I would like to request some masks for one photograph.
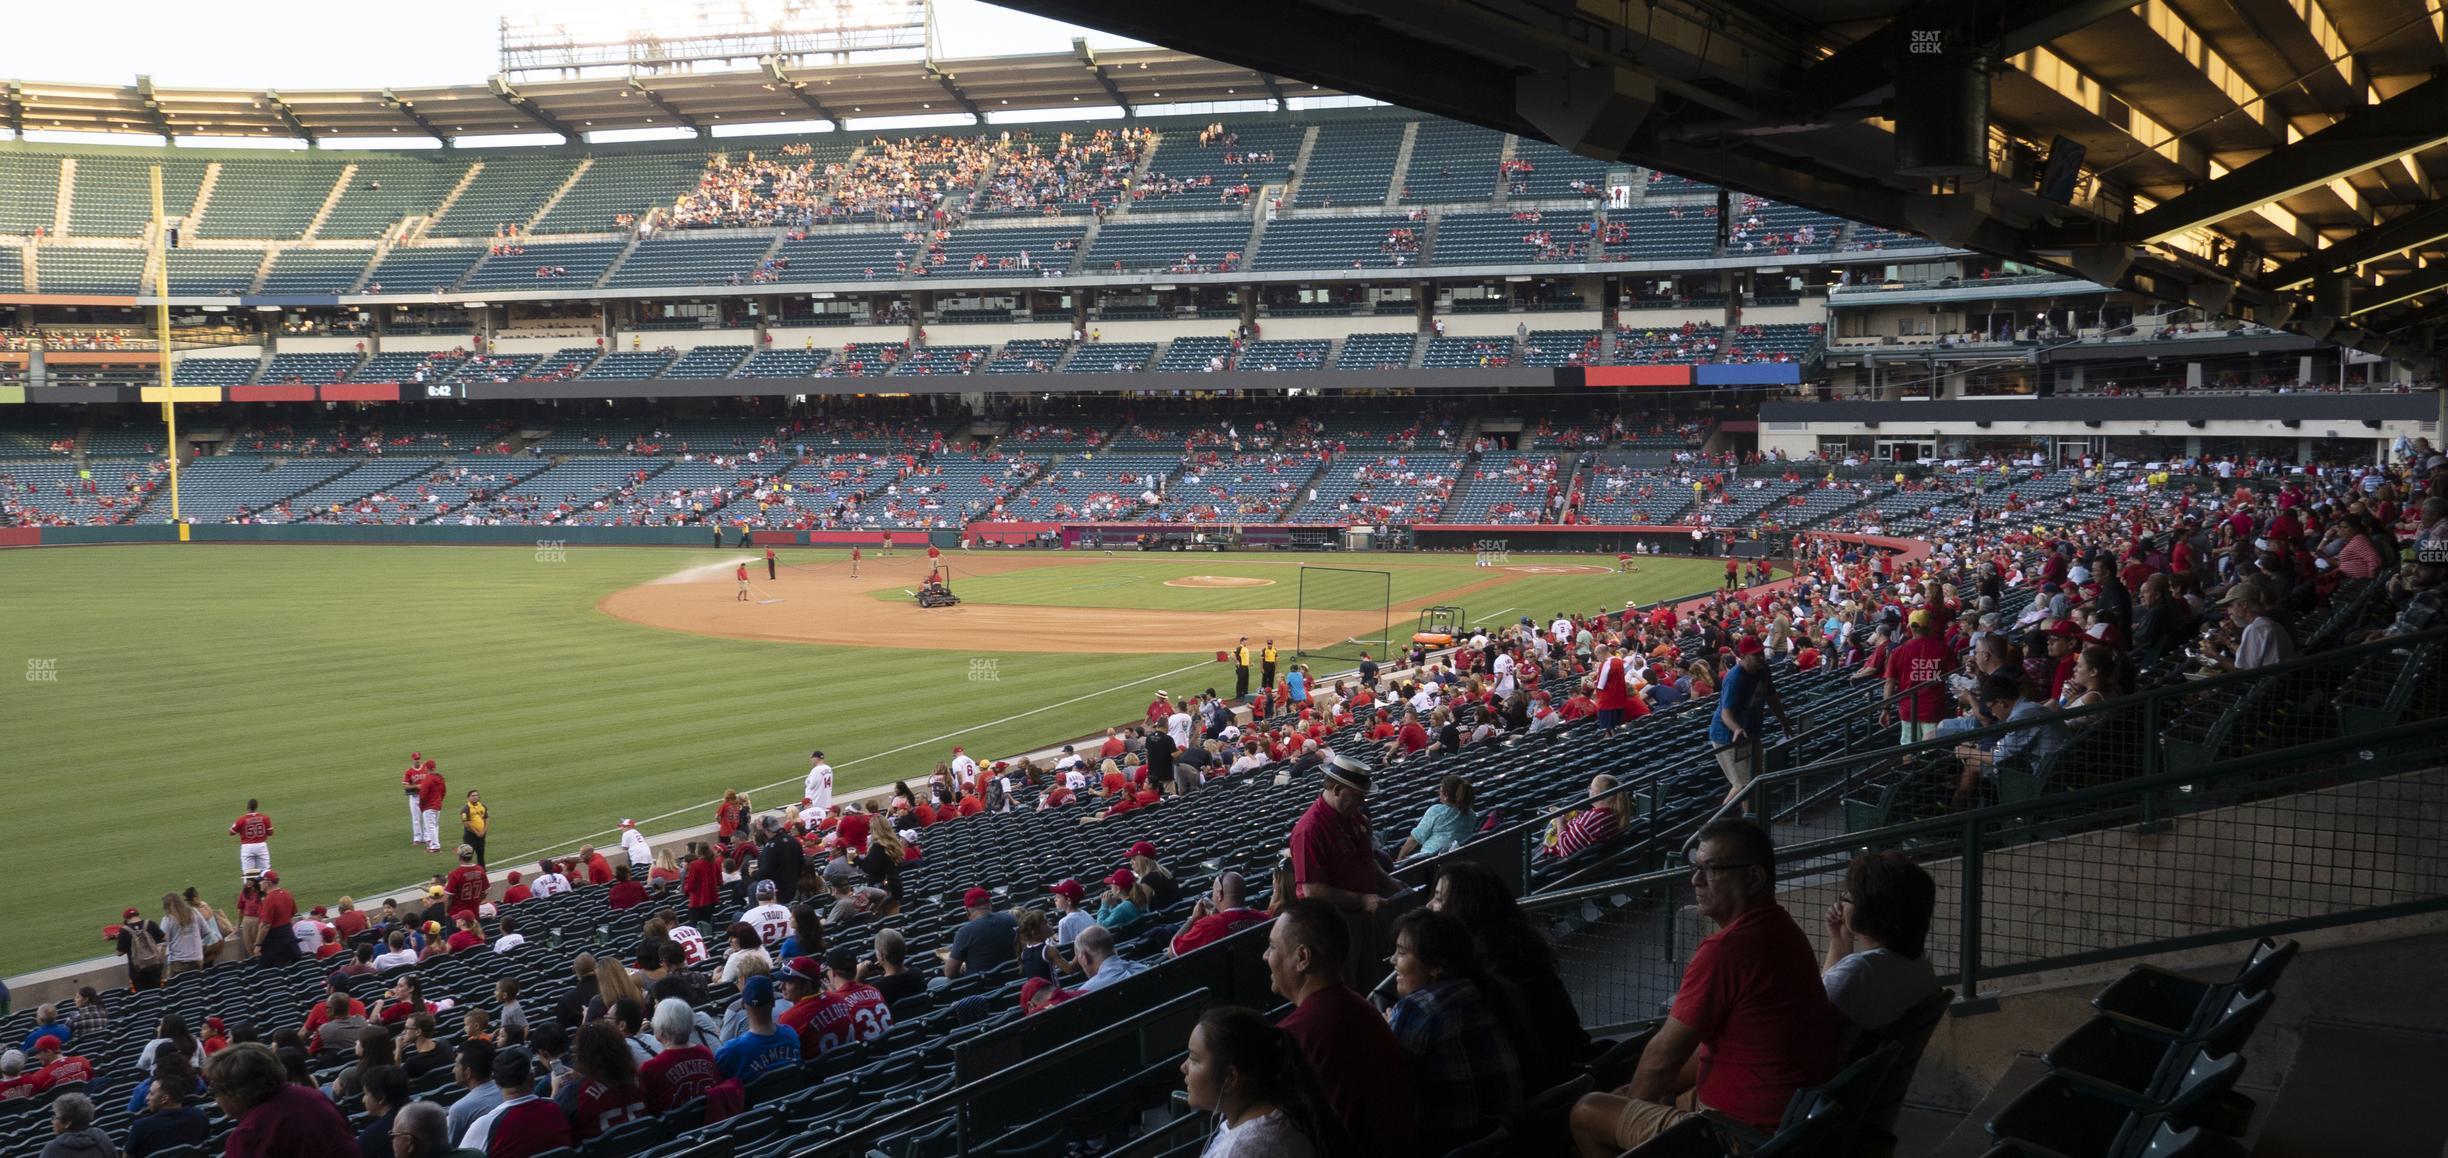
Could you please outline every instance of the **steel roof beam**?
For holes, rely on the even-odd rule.
[[[769,56],[761,59],[760,66],[781,90],[786,92],[820,117],[834,125],[837,131],[844,128],[844,119],[807,91],[807,82],[794,79],[783,65],[779,57]]]
[[[514,110],[537,121],[550,131],[563,137],[566,143],[581,143],[582,133],[556,118],[531,99],[522,95],[500,74],[489,79],[488,86],[493,94]]]
[[[267,90],[264,95],[267,102],[293,134],[306,142],[309,148],[319,148],[320,144],[307,127],[295,114],[294,110],[287,104],[277,91]]]
[[[2448,142],[2448,79],[2433,79],[2381,102],[2161,203],[2131,219],[2126,238],[2144,245],[2219,221],[2388,162],[2400,156]]]
[[[710,130],[672,104],[633,76],[627,81],[629,90],[642,96],[665,114],[702,137],[710,136]]]
[[[2264,281],[2274,289],[2290,289],[2313,280],[2323,274],[2448,238],[2448,200],[2423,206],[2356,233],[2343,240],[2277,267]]]

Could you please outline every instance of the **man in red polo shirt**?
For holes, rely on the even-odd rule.
[[[1348,929],[1340,914],[1321,900],[1294,901],[1274,923],[1264,955],[1273,990],[1295,1005],[1278,1026],[1297,1042],[1317,1074],[1328,1101],[1363,1154],[1409,1154],[1414,1152],[1413,1100],[1408,1063],[1383,1016],[1343,980],[1352,953]]]
[[[1398,887],[1379,865],[1365,806],[1372,776],[1364,766],[1337,753],[1327,756],[1321,795],[1296,823],[1288,843],[1299,897],[1321,900],[1343,912],[1350,925],[1355,949],[1353,962],[1369,959],[1377,938],[1374,921],[1367,920]]]
[[[253,954],[266,958],[265,964],[284,965],[295,959],[299,949],[291,929],[298,911],[296,900],[291,892],[279,885],[280,877],[277,870],[265,872],[261,879],[267,888],[257,907],[258,931]]]
[[[1266,913],[1247,908],[1245,904],[1245,882],[1239,873],[1227,870],[1216,876],[1209,896],[1197,902],[1191,919],[1170,944],[1171,955],[1179,956],[1219,940],[1245,926],[1266,921]]]
[[[612,882],[613,872],[609,863],[592,844],[584,844],[579,851],[579,859],[584,868],[588,883],[592,885],[606,885]]]
[[[1407,710],[1403,713],[1402,722],[1395,735],[1394,744],[1405,756],[1427,749],[1429,742],[1428,734],[1415,711]]]
[[[1765,1131],[1775,1130],[1794,1091],[1825,1080],[1837,1070],[1836,1013],[1828,1003],[1810,942],[1775,897],[1774,849],[1765,830],[1746,818],[1725,818],[1704,826],[1693,859],[1692,881],[1699,911],[1719,927],[1696,948],[1666,1020],[1646,1047],[1631,1082],[1612,1092],[1583,1095],[1572,1111],[1570,1126],[1582,1155],[1614,1154],[1637,1146],[1694,1113],[1672,1104],[1688,1088],[1701,1105]]]

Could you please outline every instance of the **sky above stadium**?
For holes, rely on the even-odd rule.
[[[423,5],[333,4],[326,0],[254,0],[229,20],[199,14],[191,5],[145,0],[127,0],[107,7],[106,30],[95,28],[95,11],[80,4],[25,4],[12,6],[9,35],[0,39],[0,78],[126,85],[141,73],[163,86],[313,89],[387,87],[478,83],[499,70],[498,21],[505,15],[571,12],[572,1],[446,0]],[[1076,35],[1102,49],[1135,42],[973,0],[935,0],[939,54],[949,58],[1062,51]]]

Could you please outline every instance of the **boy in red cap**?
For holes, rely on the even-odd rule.
[[[64,1043],[55,1035],[44,1035],[35,1041],[36,1067],[27,1086],[37,1095],[58,1084],[70,1082],[87,1082],[95,1071],[89,1060],[81,1056],[64,1054]]]

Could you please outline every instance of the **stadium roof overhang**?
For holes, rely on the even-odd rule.
[[[0,118],[11,130],[136,134],[190,138],[292,138],[314,143],[331,138],[435,137],[440,139],[678,128],[707,132],[726,124],[937,116],[1118,107],[1128,112],[1142,107],[1257,100],[1284,103],[1286,87],[1272,75],[1163,48],[1092,49],[1077,43],[1069,52],[969,60],[917,59],[812,65],[771,57],[744,71],[643,74],[563,80],[492,80],[474,85],[343,90],[292,90],[161,87],[144,77],[123,86],[17,80],[0,82]],[[1343,95],[1331,90],[1302,86],[1302,96]]]
[[[1013,7],[1508,131],[1544,137],[1581,153],[1653,167],[2117,284],[2158,297],[2406,356],[2436,356],[2448,285],[2422,268],[2448,258],[2448,210],[2433,204],[2448,136],[2443,13],[2421,0],[1794,0],[1785,3],[1673,0],[1253,0],[1231,5],[1149,4],[1134,0],[1005,0]]]

